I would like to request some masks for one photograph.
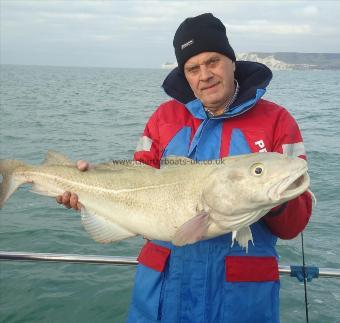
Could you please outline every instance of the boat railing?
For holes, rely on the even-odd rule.
[[[137,265],[138,261],[136,257],[111,256],[93,255],[68,254],[46,253],[18,252],[0,251],[0,261],[31,261],[54,262],[77,263],[102,265],[107,264],[120,266],[133,265]],[[301,282],[306,277],[307,281],[310,281],[314,278],[322,277],[329,278],[340,278],[340,269],[328,268],[320,268],[315,266],[283,265],[279,265],[279,273],[282,275],[288,275],[292,277],[296,277]]]

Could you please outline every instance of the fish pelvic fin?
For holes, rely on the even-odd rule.
[[[81,218],[85,229],[95,241],[105,244],[108,243],[121,240],[132,237],[137,235],[135,233],[131,232],[117,224],[104,218],[103,216],[100,216],[86,209],[86,207],[81,207]]]
[[[239,245],[243,248],[246,248],[246,253],[248,253],[248,244],[250,240],[253,244],[254,244],[251,230],[249,226],[245,227],[244,227],[239,230],[232,231],[232,242],[231,247],[233,247],[235,239],[237,241]]]
[[[5,203],[21,184],[28,182],[25,178],[21,177],[20,178],[15,176],[15,172],[17,168],[23,166],[27,165],[23,162],[15,160],[0,160],[0,173],[2,176],[2,181],[0,185],[0,210]]]
[[[173,244],[177,246],[182,246],[188,244],[192,244],[202,239],[206,233],[209,227],[209,213],[205,212],[202,212],[197,215],[186,222],[177,230],[172,241]]]

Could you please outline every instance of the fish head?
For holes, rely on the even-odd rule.
[[[249,212],[253,214],[258,210],[270,209],[298,196],[308,189],[310,181],[307,171],[307,162],[302,158],[286,156],[278,153],[255,153],[253,154],[225,158],[219,167],[210,173],[203,191],[202,197],[209,209],[214,210],[220,214],[225,215],[231,215]]]

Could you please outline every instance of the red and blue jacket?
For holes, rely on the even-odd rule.
[[[279,285],[278,258],[275,248],[277,238],[292,239],[306,227],[311,214],[312,202],[310,194],[306,192],[297,198],[277,207],[251,226],[255,245],[249,244],[248,253],[236,243],[231,247],[231,233],[222,236],[181,247],[173,246],[170,242],[158,241],[147,241],[140,254],[131,304],[128,316],[128,322],[139,323],[153,322],[180,323],[188,322],[197,323],[223,322],[234,323],[251,323],[279,322]],[[208,117],[200,100],[195,97],[184,77],[176,69],[171,72],[163,83],[164,91],[174,99],[160,105],[150,118],[141,137],[135,153],[135,159],[156,167],[160,166],[160,160],[170,155],[184,156],[196,160],[213,160],[228,156],[259,152],[277,152],[306,158],[302,139],[297,123],[286,109],[262,98],[273,74],[265,65],[252,62],[236,62],[235,77],[239,84],[239,95],[228,111],[219,117]]]

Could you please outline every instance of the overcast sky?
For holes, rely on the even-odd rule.
[[[274,1],[226,1],[175,1],[157,0],[153,1],[77,0],[35,0],[1,0],[1,64],[59,65],[72,66],[148,67],[160,67],[163,62],[175,62],[172,44],[173,35],[179,24],[187,17],[209,12],[220,18],[226,26],[228,37],[236,52],[260,51],[265,52],[283,51],[308,52],[340,52],[340,1],[300,1],[296,0]]]

